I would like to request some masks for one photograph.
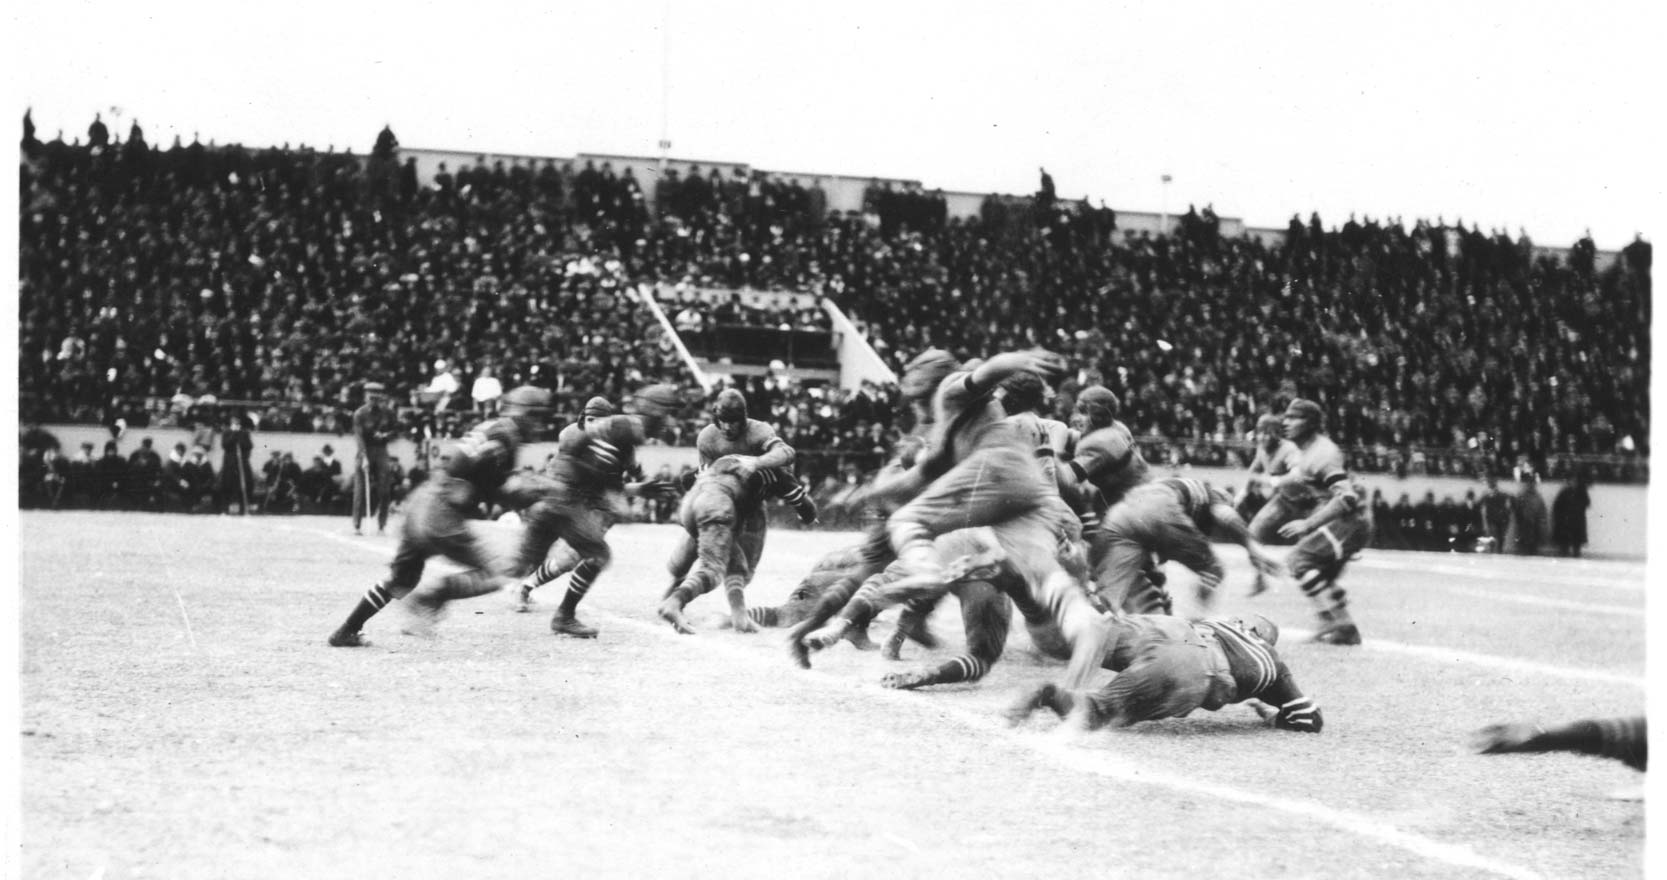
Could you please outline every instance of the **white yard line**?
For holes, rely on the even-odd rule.
[[[913,713],[930,712],[933,718],[951,720],[963,727],[991,737],[1067,769],[1128,783],[1136,783],[1289,813],[1444,864],[1524,880],[1536,880],[1541,876],[1529,869],[1482,855],[1467,846],[1446,843],[1396,828],[1390,824],[1314,801],[1273,796],[1135,765],[1112,754],[1072,747],[1055,736],[1010,730],[996,717],[966,711],[904,691],[897,691],[813,670],[795,673],[803,680],[847,693],[853,690]],[[608,619],[611,623],[761,667],[768,664],[772,672],[780,672],[780,657],[765,658],[759,651],[717,640],[679,635],[665,625],[623,616],[592,607],[591,613]],[[393,548],[319,530],[282,526],[286,530],[304,532],[378,554],[391,555]]]
[[[1514,672],[1525,672],[1566,679],[1626,685],[1644,689],[1648,683],[1645,678],[1600,670],[1560,666],[1513,658],[1436,646],[1413,644],[1368,637],[1360,648],[1349,650],[1380,651],[1417,657],[1443,664],[1464,663]],[[1314,631],[1296,628],[1281,631],[1295,639],[1307,640],[1314,635]]]
[[[1512,593],[1508,593],[1463,587],[1444,587],[1447,591],[1503,602],[1578,611],[1584,613],[1590,613],[1645,618],[1645,609],[1638,607],[1591,603],[1573,600],[1556,599]]]
[[[1520,583],[1527,582],[1584,588],[1598,587],[1642,593],[1645,589],[1645,574],[1642,567],[1638,567],[1636,578],[1615,575],[1613,565],[1584,565],[1572,560],[1545,559],[1540,563],[1508,563],[1502,566],[1426,561],[1420,554],[1397,552],[1392,555],[1380,554],[1367,556],[1352,563],[1357,567],[1383,571],[1415,571],[1487,580]],[[1598,568],[1609,573],[1605,575],[1570,569],[1577,566],[1581,569]],[[1521,572],[1500,569],[1523,568]],[[1483,558],[1504,563],[1488,556]]]

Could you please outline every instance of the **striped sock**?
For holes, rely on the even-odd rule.
[[[553,561],[547,559],[531,574],[522,580],[521,586],[528,591],[541,587],[553,581],[563,573]]]
[[[392,594],[383,583],[379,582],[369,589],[360,599],[341,627],[342,632],[352,633],[360,631],[368,621],[394,598]]]
[[[972,682],[980,680],[990,669],[990,663],[971,655],[960,655],[940,665],[933,675],[934,683]]]
[[[588,592],[594,580],[606,565],[606,561],[594,558],[588,558],[575,568],[570,579],[567,591],[559,607],[559,614],[570,616],[574,614],[578,605]]]

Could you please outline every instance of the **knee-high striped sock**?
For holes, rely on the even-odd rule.
[[[675,599],[680,607],[684,607],[695,598],[712,590],[716,584],[716,578],[707,567],[697,565],[682,580],[678,585],[668,592],[668,598]]]
[[[1334,575],[1322,569],[1297,573],[1297,583],[1302,592],[1314,604],[1319,615],[1323,620],[1333,623],[1343,623],[1349,621],[1346,592],[1335,584]]]
[[[369,620],[396,597],[384,583],[379,582],[371,587],[360,599],[341,626],[340,631],[346,633],[354,633],[360,631]]]
[[[736,575],[731,575],[726,577],[724,582],[726,598],[732,609],[739,609],[745,607],[744,593],[746,585],[745,579]]]
[[[969,654],[964,654],[955,657],[939,666],[933,673],[933,683],[975,682],[981,679],[990,670],[990,665],[987,661]]]
[[[559,607],[559,613],[571,616],[588,592],[594,580],[606,566],[607,560],[595,558],[587,558],[576,567],[572,573],[567,590]]]
[[[780,608],[775,606],[767,607],[752,607],[747,610],[748,617],[757,625],[765,627],[775,627],[779,625],[779,618]]]
[[[557,561],[546,559],[537,569],[522,580],[520,585],[527,591],[541,587],[553,581],[566,571]]]

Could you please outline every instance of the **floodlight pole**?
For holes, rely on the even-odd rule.
[[[664,179],[667,168],[671,143],[669,136],[669,101],[670,79],[669,71],[670,15],[670,0],[663,0],[661,29],[662,35],[662,52],[661,75],[662,82],[661,127],[659,143],[659,178]]]
[[[1160,234],[1169,235],[1169,227],[1167,205],[1167,196],[1168,190],[1172,177],[1169,173],[1163,173],[1160,178],[1162,185],[1160,203],[1161,218],[1160,221]]]

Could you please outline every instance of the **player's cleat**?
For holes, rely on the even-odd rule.
[[[805,647],[812,651],[820,651],[829,648],[844,638],[850,626],[849,621],[843,618],[837,617],[827,624],[805,636],[803,643]]]
[[[513,609],[519,613],[526,613],[532,611],[531,594],[533,588],[529,585],[525,584],[521,584],[517,590],[512,605]]]
[[[1260,595],[1268,590],[1268,585],[1266,576],[1260,572],[1256,572],[1248,595],[1252,597]]]
[[[1027,720],[1032,713],[1041,708],[1052,708],[1059,697],[1059,688],[1053,683],[1049,682],[1035,687],[1003,712],[1003,716],[1010,726],[1016,726]]]
[[[551,618],[550,627],[553,633],[575,638],[592,639],[598,636],[598,630],[582,623],[574,616],[558,613]]]
[[[888,689],[899,689],[906,690],[918,688],[927,683],[931,676],[931,670],[911,670],[904,672],[889,673],[881,678],[881,686]]]
[[[352,533],[356,536],[363,536],[363,531],[359,526],[355,526]]]
[[[1357,646],[1362,644],[1361,636],[1356,626],[1351,623],[1341,623],[1328,626],[1316,633],[1312,640],[1317,643],[1344,646]]]
[[[865,624],[861,627],[851,627],[844,637],[854,648],[860,651],[871,651],[880,647],[869,637],[868,628]]]
[[[808,649],[800,639],[788,638],[788,652],[795,666],[802,669],[812,669]]]
[[[683,607],[675,597],[667,597],[657,609],[657,615],[672,626],[679,634],[691,635],[697,632],[689,624],[682,613]]]
[[[912,641],[924,648],[929,650],[936,649],[940,644],[934,633],[930,629],[924,616],[920,616],[909,613],[905,613],[899,616],[895,634]]]
[[[444,616],[443,605],[426,601],[416,594],[411,594],[404,603],[407,613],[407,618],[400,628],[403,634],[427,638],[434,638],[436,625]]]
[[[332,647],[369,647],[372,643],[365,638],[362,632],[348,632],[337,630],[328,639],[328,645]]]

